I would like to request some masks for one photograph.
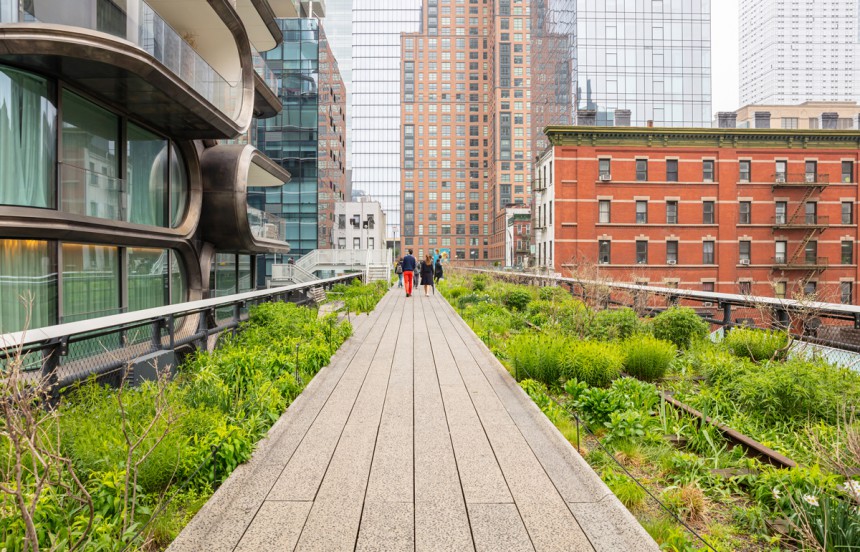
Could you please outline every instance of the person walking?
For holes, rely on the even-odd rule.
[[[395,272],[399,279],[398,284],[398,288],[403,288],[404,284],[403,272],[402,261],[402,257],[396,261]]]
[[[407,255],[402,258],[401,265],[403,274],[406,296],[411,297],[413,289],[414,273],[417,267],[417,263],[415,258],[412,254],[412,249],[407,249]]]
[[[427,254],[421,263],[420,267],[421,283],[424,287],[425,297],[429,296],[429,290],[432,285],[433,287],[434,268],[433,257],[429,254]]]
[[[435,285],[438,285],[438,282],[444,278],[444,272],[441,260],[441,258],[435,263],[434,270],[434,280],[435,278],[434,292],[435,294]]]

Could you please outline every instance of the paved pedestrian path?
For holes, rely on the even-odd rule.
[[[274,426],[249,463],[238,468],[172,544],[169,551],[446,551],[657,551],[656,544],[520,388],[440,294],[428,298],[418,293],[408,299],[396,288],[386,295],[375,310]]]

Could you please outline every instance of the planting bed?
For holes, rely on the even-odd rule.
[[[860,426],[853,410],[860,402],[860,374],[815,359],[793,358],[788,334],[751,329],[733,329],[718,345],[707,339],[710,328],[692,309],[672,308],[652,318],[643,318],[631,309],[598,310],[574,298],[563,288],[511,285],[482,275],[452,275],[438,287],[516,378],[521,385],[663,547],[670,550],[832,550],[860,550]],[[759,461],[713,426],[669,403],[681,401],[718,425],[740,432],[798,464],[790,470]]]
[[[16,402],[4,400],[0,416],[0,550],[15,552],[32,549],[26,542],[27,524],[16,500],[15,489],[24,489],[23,500],[34,503],[30,524],[42,550],[160,550],[167,546],[221,483],[240,464],[249,459],[257,443],[352,332],[349,322],[337,323],[337,313],[318,318],[317,310],[286,303],[271,303],[252,308],[249,320],[235,336],[224,335],[214,353],[198,352],[186,358],[172,378],[166,376],[136,388],[113,389],[90,381],[69,392],[52,413],[44,410],[37,397]],[[371,311],[387,290],[387,283],[364,285],[357,283],[336,288],[352,312]],[[23,455],[23,462],[17,462],[14,441],[22,427],[39,423],[35,441],[38,446]],[[6,400],[24,388],[1,383],[0,392]],[[57,457],[43,466],[36,457]]]

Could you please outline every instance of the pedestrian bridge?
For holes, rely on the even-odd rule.
[[[168,549],[173,552],[262,551],[618,551],[659,550],[655,543],[440,295],[405,297],[402,290],[393,289],[317,376],[271,430],[248,464],[238,467]]]

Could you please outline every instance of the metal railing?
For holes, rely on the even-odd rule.
[[[279,80],[266,61],[253,45],[251,47],[253,64],[255,71],[263,80],[274,94],[280,95],[280,91]]]
[[[671,306],[687,306],[695,309],[704,320],[723,329],[745,326],[773,329],[778,328],[789,330],[796,339],[837,350],[830,356],[845,365],[858,366],[860,357],[852,353],[860,353],[860,306],[816,300],[815,294],[794,299],[698,291],[675,288],[592,280],[528,273],[457,267],[456,269],[471,273],[483,273],[513,282],[536,285],[565,285],[574,295],[606,305],[629,306],[644,314],[656,314]],[[845,355],[840,351],[849,351],[852,355]]]
[[[240,323],[248,318],[248,309],[255,305],[268,302],[287,301],[302,303],[307,302],[311,288],[330,288],[335,284],[364,278],[362,273],[350,273],[338,277],[314,280],[309,282],[144,310],[0,335],[0,371],[20,355],[21,363],[26,374],[47,379],[57,391],[93,376],[104,376],[118,372],[146,357],[194,344],[204,349],[210,337],[238,327]]]
[[[775,187],[789,187],[796,186],[800,187],[817,186],[825,186],[829,185],[829,175],[818,174],[799,172],[794,172],[790,173],[774,173],[772,176],[772,181]]]
[[[277,215],[248,206],[247,209],[249,225],[252,235],[259,238],[281,241],[286,241],[286,220]]]
[[[810,229],[828,227],[830,223],[830,217],[826,216],[805,214],[801,214],[790,219],[783,215],[778,215],[771,218],[771,225],[777,228],[793,228]]]
[[[793,259],[787,256],[777,256],[772,259],[773,265],[777,267],[807,269],[826,269],[829,265],[829,257],[816,257],[808,258],[803,256]]]
[[[107,33],[128,41],[140,48],[165,66],[228,117],[235,119],[241,110],[242,88],[236,83],[228,81],[215,69],[174,29],[150,6],[144,0],[139,1],[137,12],[130,12],[109,0],[85,0],[77,2],[75,9],[54,9],[47,3],[22,2],[18,0],[0,0],[0,23],[45,23],[72,26]]]

